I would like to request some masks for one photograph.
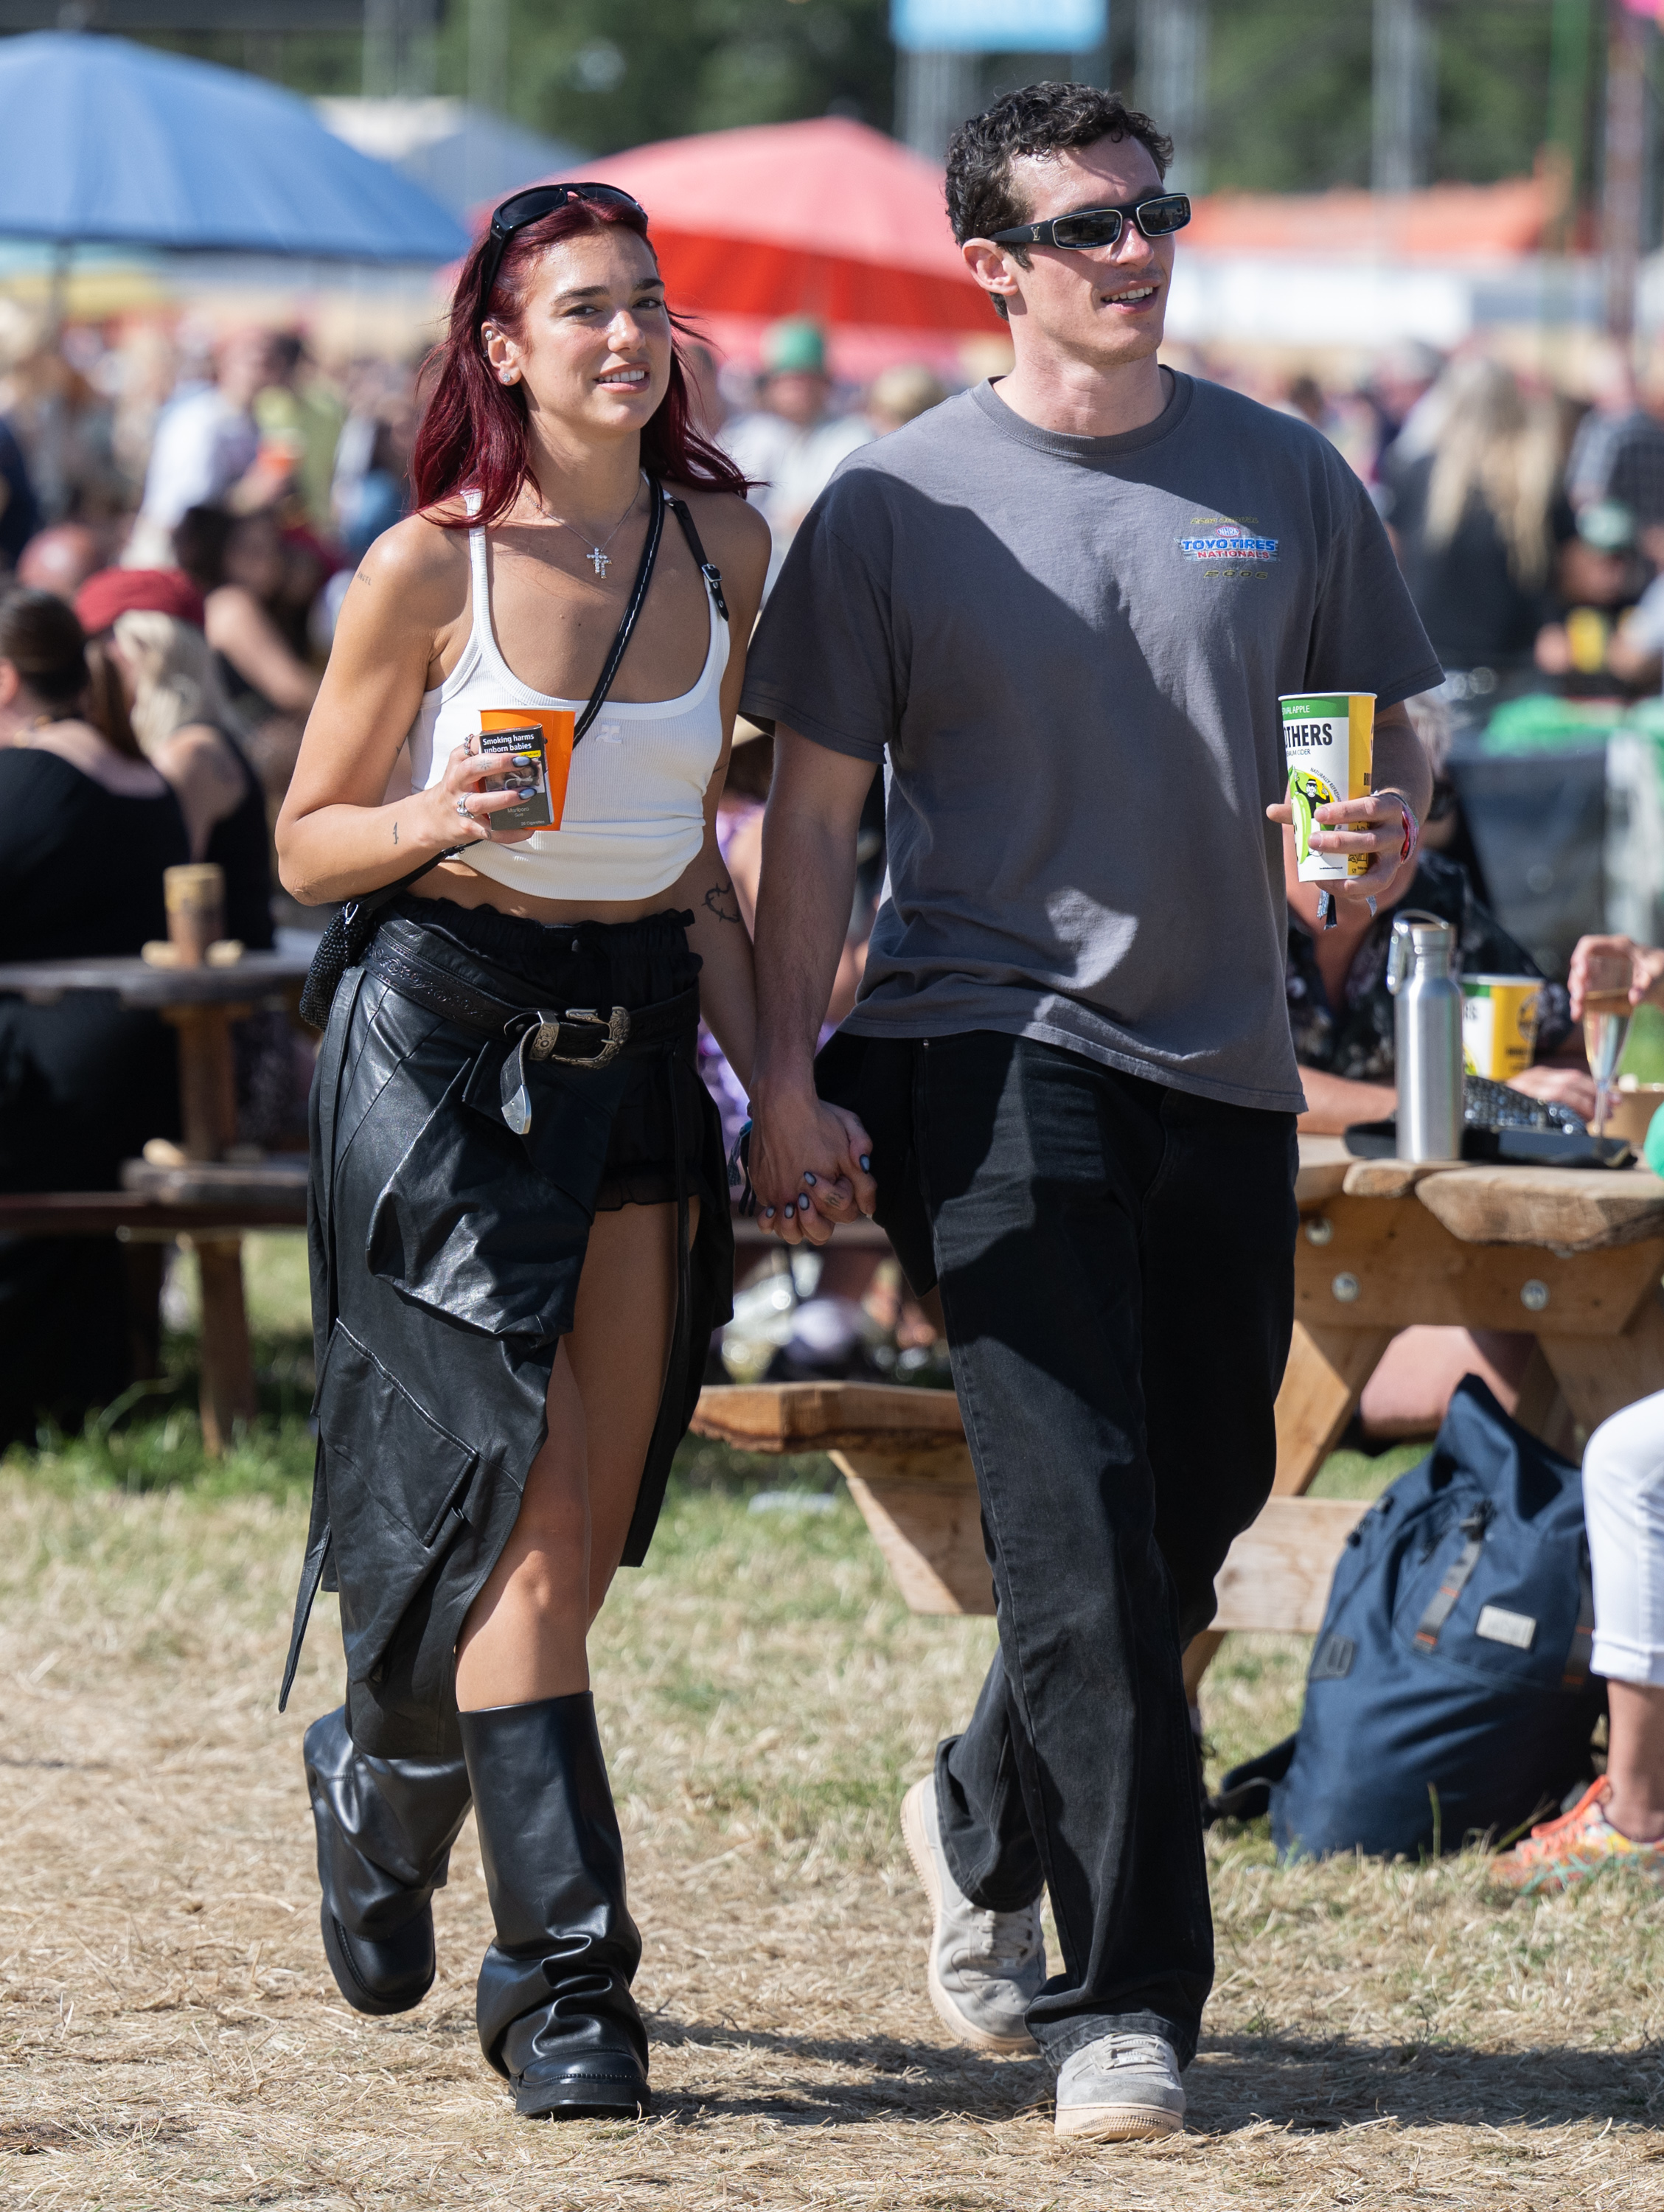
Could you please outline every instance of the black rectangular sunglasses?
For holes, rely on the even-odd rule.
[[[574,199],[632,208],[646,216],[638,201],[620,189],[603,183],[580,181],[530,187],[508,198],[494,210],[489,228],[489,248],[484,262],[480,301],[489,302],[507,245],[519,230],[555,212]]]
[[[992,243],[1041,244],[1067,249],[1086,249],[1113,246],[1120,240],[1129,216],[1145,237],[1153,240],[1169,235],[1187,225],[1192,216],[1191,200],[1186,193],[1174,193],[1151,197],[1125,208],[1108,207],[1080,210],[1047,221],[992,233]]]

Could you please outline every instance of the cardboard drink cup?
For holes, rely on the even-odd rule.
[[[1531,1065],[1539,1018],[1540,980],[1521,976],[1466,975],[1461,978],[1463,1054],[1467,1073],[1503,1083]]]
[[[1287,695],[1280,698],[1285,754],[1289,772],[1288,795],[1294,810],[1299,881],[1328,883],[1365,875],[1369,870],[1371,855],[1318,851],[1310,846],[1311,834],[1326,827],[1312,821],[1316,807],[1338,801],[1370,796],[1376,694]]]
[[[508,708],[482,710],[480,716],[480,750],[507,755],[504,775],[479,787],[489,791],[535,787],[532,798],[493,815],[495,830],[556,830],[561,826],[572,755],[575,716],[571,709]]]

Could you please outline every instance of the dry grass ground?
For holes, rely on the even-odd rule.
[[[659,2112],[641,2126],[520,2124],[477,2054],[471,1976],[489,1929],[471,1828],[437,1906],[441,1978],[416,2014],[373,2023],[342,2006],[322,1960],[299,1745],[305,1722],[338,1698],[340,1659],[324,1603],[288,1717],[272,1710],[304,1512],[274,1450],[252,1470],[270,1494],[122,1493],[66,1457],[0,1475],[0,2206],[616,2207],[851,2207],[855,2212],[1330,2207],[1664,2208],[1664,1899],[1625,1877],[1568,1900],[1507,1902],[1486,1890],[1481,1863],[1277,1868],[1260,1834],[1210,1838],[1219,1969],[1204,2051],[1188,2076],[1193,2131],[1169,2148],[1062,2151],[1053,2140],[1044,2069],[958,2052],[940,2034],[922,1990],[923,1913],[895,1832],[896,1800],[974,1696],[992,1627],[908,1616],[847,1502],[826,1516],[750,1515],[736,1496],[683,1489],[644,1571],[624,1577],[597,1638],[597,1686],[627,1837]],[[1232,1639],[1209,1686],[1208,1723],[1225,1759],[1270,1741],[1296,1713],[1304,1651],[1291,1640]]]

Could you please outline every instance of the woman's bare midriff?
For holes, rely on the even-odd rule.
[[[539,898],[519,893],[459,861],[440,861],[410,887],[414,896],[444,898],[463,906],[492,908],[501,913],[551,926],[568,925],[587,921],[605,924],[627,924],[664,911],[674,905],[674,885],[645,899],[614,902],[572,902]]]

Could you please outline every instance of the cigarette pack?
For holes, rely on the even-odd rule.
[[[548,829],[555,825],[556,817],[551,803],[545,733],[540,723],[529,722],[522,726],[483,730],[477,740],[482,756],[499,755],[513,757],[505,763],[505,774],[485,780],[479,787],[486,791],[531,788],[532,795],[516,805],[494,813],[491,817],[494,830]]]

